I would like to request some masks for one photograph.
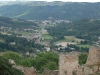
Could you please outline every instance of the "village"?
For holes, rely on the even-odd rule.
[[[38,24],[39,27],[38,28],[34,27],[36,28],[33,27],[33,28],[28,27],[30,28],[23,28],[17,29],[19,28],[14,29],[11,27],[0,26],[0,28],[1,34],[6,35],[10,35],[15,34],[17,38],[18,37],[21,38],[25,38],[29,41],[33,41],[33,39],[35,43],[38,44],[44,45],[43,51],[45,52],[52,51],[56,53],[66,51],[65,49],[69,49],[71,51],[75,51],[75,48],[71,47],[69,47],[67,46],[71,44],[72,45],[76,45],[80,43],[82,41],[84,41],[84,39],[79,39],[72,36],[66,36],[64,37],[68,39],[72,41],[65,41],[67,40],[63,41],[58,41],[53,43],[53,47],[54,46],[56,47],[51,48],[51,44],[50,41],[53,40],[53,36],[50,36],[48,32],[45,28],[46,27],[50,26],[54,25],[53,26],[63,22],[68,23],[72,21],[64,20],[39,20],[41,21],[37,20],[39,21],[34,20],[30,20],[28,21],[32,21]],[[99,46],[100,42],[99,39],[100,41],[100,37],[98,37],[98,41],[97,42],[93,42],[93,43],[95,46]],[[13,41],[14,42],[10,42],[11,45],[15,45],[17,44]],[[36,49],[35,48],[36,52],[40,52],[42,50]],[[29,52],[26,52],[26,54],[29,54]],[[73,42],[73,40],[75,41],[77,42]],[[89,45],[88,49],[90,47]],[[72,39],[69,39],[70,38]]]
[[[34,40],[36,44],[39,44],[44,45],[44,50],[43,48],[44,52],[46,51],[47,52],[51,50],[50,47],[50,40],[54,38],[50,38],[48,41],[43,35],[45,35],[45,33],[48,33],[46,29],[43,29],[47,26],[50,25],[54,25],[58,23],[65,22],[65,23],[69,23],[71,21],[65,20],[53,20],[55,21],[49,20],[42,20],[40,21],[35,21],[33,22],[38,22],[39,24],[39,28],[35,28],[35,30],[33,26],[33,28],[28,27],[30,28],[19,28],[21,29],[18,28],[14,29],[11,27],[0,26],[0,33],[4,35],[13,35],[13,34],[17,36],[15,37],[24,38],[25,38],[29,41],[33,41]],[[57,52],[58,49],[59,51],[61,47],[53,49],[54,52]],[[11,45],[15,45],[17,44],[13,41],[14,42],[10,42]],[[67,44],[66,42],[66,45],[62,45],[62,49],[63,47],[64,46],[65,48]],[[40,50],[36,49],[36,52],[40,52]],[[59,45],[57,44],[54,45],[57,46],[61,45],[60,43]],[[26,54],[29,54],[29,52],[26,52]],[[28,21],[33,21],[31,20],[30,20]]]

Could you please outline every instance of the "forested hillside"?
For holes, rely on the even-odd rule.
[[[47,28],[50,35],[55,36],[59,39],[63,39],[65,37],[63,36],[68,36],[73,35],[77,37],[78,38],[89,40],[93,40],[93,41],[97,40],[97,39],[100,35],[100,28],[99,30],[100,26],[100,20],[87,19],[83,19],[72,23],[65,24],[67,23],[62,23],[54,27]]]
[[[27,28],[31,27],[30,28],[34,26],[38,26],[37,25],[36,23],[24,20],[11,18],[5,17],[1,17],[0,15],[0,26],[8,27],[17,28],[25,28],[29,27]]]
[[[69,2],[64,3],[62,2],[52,2],[48,3],[44,2],[45,3],[41,2],[32,2],[22,3],[18,2],[20,3],[14,4],[14,3],[10,5],[8,4],[7,6],[7,4],[0,7],[0,15],[2,16],[11,17],[25,19],[43,20],[48,19],[62,19],[64,20],[65,19],[73,21],[71,20],[77,20],[85,18],[89,18],[98,19],[100,18],[100,5],[99,1],[98,3],[85,3]]]

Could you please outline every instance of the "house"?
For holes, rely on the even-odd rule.
[[[17,43],[13,42],[10,42],[10,45],[15,45]]]
[[[50,47],[48,46],[44,47],[44,48],[48,53],[50,51]]]
[[[26,55],[29,55],[29,51],[28,52],[27,50]]]
[[[29,36],[25,36],[25,39],[26,37],[28,41],[30,41],[34,40],[36,42],[34,43],[40,44],[41,42],[41,40],[42,38],[40,33],[36,33],[34,34]]]

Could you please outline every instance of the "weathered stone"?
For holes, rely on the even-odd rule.
[[[76,52],[72,52],[65,55],[63,54],[62,53],[59,57],[59,75],[73,75],[73,71],[74,73],[77,69],[79,65],[78,62],[78,54],[80,54]]]
[[[13,61],[15,60],[9,59],[9,63],[13,64],[11,65],[15,65],[17,64]]]
[[[88,58],[86,64],[87,66],[96,65],[100,64],[100,48],[97,47],[93,47],[93,46],[89,49],[89,53]]]
[[[99,71],[99,67],[98,66],[94,66],[93,69],[93,70],[94,73],[98,73]]]
[[[99,68],[100,60],[100,48],[95,47],[91,47],[89,51],[89,53],[87,61],[85,65],[79,65],[78,60],[78,53],[73,52],[71,53],[65,54],[67,55],[63,54],[60,54],[59,59],[59,75],[91,75],[100,73],[100,66]],[[96,65],[98,66],[95,66]]]
[[[14,68],[21,70],[24,74],[25,75],[38,75],[38,74],[35,68],[31,67],[25,67],[13,65]]]
[[[43,73],[41,74],[44,75],[58,75],[58,70],[51,70],[45,69]]]

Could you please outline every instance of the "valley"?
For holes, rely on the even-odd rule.
[[[53,2],[37,1],[31,1],[26,2],[14,1],[15,2],[9,1],[11,2],[2,2],[2,4],[0,4],[0,64],[0,75],[68,75],[99,75],[100,73],[100,61],[99,57],[100,43],[100,7],[99,9],[100,4],[99,2],[95,3],[88,3],[82,2],[84,3],[76,2],[61,2],[57,1]],[[96,61],[91,61],[91,60],[95,60]]]

